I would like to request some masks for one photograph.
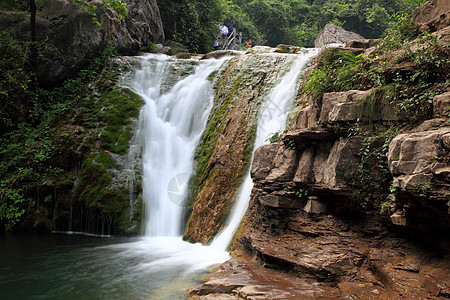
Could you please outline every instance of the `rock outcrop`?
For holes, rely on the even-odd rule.
[[[232,205],[238,189],[249,166],[256,130],[256,118],[260,105],[271,89],[281,78],[295,57],[291,55],[276,53],[274,48],[257,46],[247,51],[245,55],[233,57],[229,62],[217,86],[217,91],[215,97],[215,103],[201,142],[201,146],[197,154],[198,161],[197,172],[198,187],[194,199],[192,211],[184,237],[186,240],[206,243],[220,230]]]
[[[361,40],[365,38],[356,33],[348,31],[340,27],[333,24],[327,24],[322,30],[314,42],[314,46],[317,48],[321,48],[326,46],[328,44],[343,44],[350,40]]]
[[[450,15],[449,13],[450,9],[450,5],[449,1],[443,0],[433,0],[429,1],[422,6],[415,10],[412,17],[414,22],[420,26],[422,31],[428,30],[432,31],[436,31],[444,28],[450,25]]]
[[[86,65],[90,59],[98,55],[108,44],[116,47],[119,52],[126,55],[134,55],[143,49],[149,49],[152,43],[162,40],[164,36],[162,24],[156,0],[126,0],[130,14],[125,18],[120,20],[116,12],[99,4],[101,1],[94,1],[98,8],[96,12],[98,21],[102,27],[97,26],[89,15],[83,11],[81,7],[65,0],[51,0],[43,2],[37,9],[36,24],[37,40],[45,43],[44,54],[39,60],[37,66],[37,72],[38,80],[44,85],[54,85],[62,81],[73,73]],[[29,15],[22,13],[0,12],[0,27],[4,30],[15,33],[20,40],[31,41]]]
[[[378,212],[368,210],[365,214],[364,202],[354,196],[354,183],[363,179],[357,177],[361,157],[360,152],[363,136],[348,136],[348,130],[365,113],[364,98],[373,91],[350,91],[325,94],[320,107],[308,106],[295,116],[284,141],[295,140],[295,149],[290,148],[291,143],[273,143],[256,149],[251,170],[254,185],[248,210],[242,225],[248,228],[235,247],[244,250],[244,254],[237,251],[232,260],[224,264],[209,277],[205,285],[192,289],[189,294],[195,299],[205,299],[211,293],[219,293],[218,297],[274,299],[338,299],[352,297],[363,299],[443,299],[449,295],[450,263],[438,257],[448,251],[448,239],[441,236],[438,231],[449,232],[449,172],[448,145],[450,137],[448,119],[437,118],[425,122],[416,128],[395,138],[390,145],[389,166],[393,176],[393,184],[397,191],[395,196],[391,195],[388,209]],[[380,125],[393,120],[393,109],[380,104],[372,113],[379,117],[369,121]],[[424,249],[402,236],[394,234],[393,229],[411,227],[416,237],[424,240],[430,248]],[[232,292],[213,288],[219,282],[227,285]],[[293,281],[297,288],[289,288]]]

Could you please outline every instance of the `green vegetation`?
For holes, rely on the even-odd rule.
[[[209,51],[218,32],[218,23],[221,22],[224,0],[189,0],[185,1],[165,0],[157,0],[158,5],[163,23],[166,39],[172,40],[187,46],[191,52],[198,53],[204,53]]]
[[[126,154],[131,133],[131,118],[136,118],[142,102],[139,97],[130,91],[116,87],[119,74],[115,69],[104,69],[105,62],[117,52],[112,48],[107,48],[100,57],[93,60],[88,68],[79,72],[75,78],[67,80],[62,86],[51,89],[45,89],[36,84],[30,65],[29,43],[23,43],[11,38],[5,33],[0,33],[1,58],[0,63],[0,93],[2,97],[0,116],[0,124],[2,131],[0,138],[0,230],[14,230],[32,207],[37,205],[40,195],[47,200],[39,202],[39,207],[48,207],[48,212],[55,205],[56,197],[52,190],[73,188],[74,179],[70,170],[75,148],[82,143],[79,149],[85,156],[80,181],[89,183],[77,187],[78,200],[90,205],[98,205],[106,211],[124,212],[123,206],[112,210],[113,200],[122,193],[116,193],[112,196],[111,191],[99,189],[108,187],[111,183],[112,174],[107,171],[116,165],[109,153]],[[72,128],[82,128],[98,133],[85,137],[75,135]],[[97,150],[94,149],[95,136],[100,136],[100,143]],[[92,95],[89,89],[97,88],[97,97]],[[70,118],[74,121],[69,125],[65,125]],[[106,198],[111,200],[107,203],[100,202]],[[129,193],[124,193],[129,203]],[[83,178],[88,172],[91,177]],[[88,189],[93,184],[97,186]]]
[[[275,132],[265,140],[265,142],[269,141],[271,143],[275,143],[281,141],[282,136],[284,132],[283,133],[280,129],[280,131]]]
[[[296,192],[296,196],[299,196],[297,197],[302,198],[307,197],[308,193],[308,190],[302,189],[301,188]]]
[[[380,37],[390,22],[396,19],[399,12],[408,13],[425,1],[421,0],[398,0],[392,1],[376,0],[372,1],[360,0],[345,1],[337,0],[232,0],[191,0],[182,2],[171,0],[157,0],[163,21],[166,38],[178,42],[187,46],[191,52],[206,52],[212,50],[212,45],[218,33],[218,23],[231,23],[243,36],[242,42],[252,39],[258,45],[264,45],[275,46],[282,43],[308,47],[312,47],[315,39],[320,31],[326,24],[331,23],[341,26],[347,30],[354,31],[367,38],[376,38]]]
[[[388,157],[389,145],[393,138],[400,132],[400,126],[392,126],[389,128],[380,125],[379,127],[375,126],[360,132],[363,138],[361,143],[361,147],[359,152],[360,160],[353,184],[353,196],[366,202],[365,207],[369,206],[368,199],[370,199],[370,205],[377,208],[391,191],[390,186],[392,179],[388,166]]]
[[[208,176],[207,166],[216,142],[220,132],[219,127],[223,124],[232,108],[233,100],[235,94],[241,86],[241,78],[238,77],[230,91],[224,99],[216,99],[207,123],[207,126],[204,131],[200,143],[200,148],[196,151],[195,158],[197,163],[196,172],[196,177],[197,183],[200,187]]]
[[[397,115],[405,117],[412,123],[417,123],[431,117],[432,102],[434,95],[443,91],[448,84],[448,70],[450,66],[449,50],[439,43],[438,37],[427,32],[421,33],[407,18],[401,17],[396,22],[390,23],[386,38],[382,40],[377,49],[368,56],[366,55],[342,52],[338,49],[326,49],[321,55],[319,65],[308,78],[303,91],[312,97],[316,103],[320,103],[322,95],[327,92],[347,91],[353,89],[365,90],[375,88],[370,96],[373,107],[383,99],[388,99],[391,104],[395,104]],[[405,62],[409,62],[409,69],[404,70],[396,66]],[[417,50],[412,51],[413,45]]]
[[[128,16],[128,8],[126,2],[123,0],[102,0],[101,4],[114,10],[118,13],[118,15],[121,20],[127,16]],[[88,13],[92,18],[92,20],[96,25],[100,27],[100,24],[97,19],[96,14],[97,6],[85,0],[74,0],[74,2],[82,7],[84,11]]]
[[[244,38],[252,38],[259,44],[266,44],[272,46],[282,43],[311,47],[320,30],[328,23],[332,23],[351,31],[355,31],[367,38],[379,38],[396,12],[411,12],[417,5],[425,1],[413,1],[405,0],[387,1],[377,0],[369,2],[364,0],[343,1],[335,0],[291,0],[287,1],[277,0],[253,0],[249,1],[233,0],[227,2],[231,8],[225,18],[239,25],[238,28],[244,28]],[[258,34],[254,34],[253,28],[257,29]],[[237,5],[241,10],[232,9]],[[250,22],[243,22],[243,20],[250,20]],[[251,23],[253,26],[246,25]]]

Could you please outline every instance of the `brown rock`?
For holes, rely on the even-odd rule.
[[[227,280],[221,279],[215,279],[207,282],[202,285],[198,288],[191,291],[191,294],[201,295],[212,294],[228,294],[232,292],[234,290],[239,287],[242,287],[243,285],[235,282],[231,282]]]
[[[450,92],[447,92],[442,94],[438,95],[433,98],[433,117],[441,117],[439,116],[449,117],[450,115]]]
[[[370,91],[363,91],[354,90],[346,92],[339,92],[327,93],[323,95],[322,106],[320,114],[319,122],[322,123],[345,122],[352,121],[356,121],[357,117],[357,107],[359,102],[365,97],[370,94]]]
[[[421,132],[416,132],[408,134],[402,134],[396,137],[391,143],[389,149],[388,163],[390,170],[394,177],[394,185],[399,188],[412,190],[417,189],[419,185],[429,183],[432,176],[431,172],[436,165],[432,158],[437,157],[441,148],[441,142],[442,136],[447,135],[450,131],[450,127],[442,127],[444,128]]]
[[[390,218],[393,224],[400,226],[407,226],[407,220],[404,215],[404,214],[400,212],[396,212],[390,216]]]
[[[309,147],[302,152],[301,155],[298,165],[298,167],[294,177],[293,181],[297,183],[302,183],[306,184],[313,183],[314,179],[313,168],[315,155],[315,151],[313,147]]]
[[[300,53],[305,48],[296,46],[281,44],[280,44],[276,46],[276,52],[281,53]]]
[[[346,47],[355,48],[360,48],[365,49],[373,47],[381,40],[379,39],[360,39],[358,40],[350,40],[346,41],[345,45]]]
[[[444,147],[448,150],[450,150],[450,134],[444,134],[442,137],[442,142]]]
[[[414,12],[412,18],[413,21],[420,26],[422,31],[428,30],[435,31],[446,27],[450,25],[450,5],[449,1],[443,0],[431,0],[426,3],[422,6],[419,6]]]
[[[228,50],[219,50],[210,52],[202,56],[202,59],[208,59],[213,58],[217,59],[226,56],[235,56],[242,55],[243,53],[242,51]]]
[[[314,47],[321,48],[328,44],[337,43],[344,43],[349,40],[354,40],[363,39],[365,38],[356,33],[348,31],[338,26],[331,24],[327,24],[322,30],[319,34],[314,43]]]
[[[180,59],[187,59],[191,58],[192,54],[188,52],[178,52],[176,55],[177,58]]]
[[[143,49],[149,49],[151,44],[164,39],[164,33],[159,11],[156,0],[140,0],[134,1],[126,0],[129,10],[129,16],[120,21],[116,12],[103,6],[98,6],[97,13],[98,21],[101,25],[101,29],[92,22],[92,17],[82,11],[81,7],[67,1],[50,0],[41,1],[37,11],[36,21],[38,41],[44,41],[48,47],[38,63],[37,74],[39,81],[45,85],[52,85],[61,82],[75,71],[86,65],[87,61],[102,51],[107,44],[114,46],[124,55],[134,55]],[[1,13],[0,18],[1,29],[16,33],[19,39],[30,41],[30,35],[29,16],[11,19],[7,14]]]
[[[297,197],[294,197],[282,196],[271,194],[267,194],[269,195],[262,195],[257,198],[262,205],[279,208],[301,208],[306,204]]]
[[[329,154],[326,160],[317,160],[317,155],[313,167],[315,178],[315,183],[318,185],[333,189],[349,189],[349,183],[351,183],[358,165],[359,159],[358,155],[360,147],[361,138],[357,137],[350,138],[341,138],[335,142],[329,153]]]
[[[318,111],[316,107],[312,105],[310,105],[302,109],[293,116],[290,126],[290,130],[292,131],[305,129],[313,127],[317,126],[316,125],[317,115]]]
[[[278,150],[282,147],[282,143],[274,143],[272,144],[264,145],[257,148],[254,153],[254,156],[251,168],[251,175],[254,180],[258,180],[265,179],[272,169],[274,159],[277,154]]]
[[[323,202],[318,199],[320,198],[313,196],[309,196],[308,199],[307,204],[302,208],[305,212],[315,214],[324,213],[326,210],[326,206]]]
[[[283,182],[291,180],[296,170],[297,164],[297,151],[294,149],[289,149],[285,147],[279,147],[278,151],[276,155],[273,160],[273,166],[269,174],[265,180],[272,181]]]

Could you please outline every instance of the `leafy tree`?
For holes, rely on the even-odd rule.
[[[157,0],[158,6],[160,10],[165,32],[167,38],[183,44],[188,47],[191,52],[199,52],[203,53],[211,50],[213,42],[218,32],[218,24],[223,21],[223,12],[225,8],[225,2],[222,0],[189,0],[180,2],[175,0]]]
[[[381,36],[396,12],[402,11],[409,12],[423,2],[422,0],[331,0],[228,0],[227,18],[239,23],[239,29],[245,34],[256,35],[259,43],[275,46],[280,43],[288,43],[308,47],[313,46],[314,40],[321,29],[328,23],[333,23],[347,30],[354,31],[367,38],[377,38]],[[249,20],[249,22],[239,22],[241,20]],[[255,28],[255,30],[248,30],[248,28]]]

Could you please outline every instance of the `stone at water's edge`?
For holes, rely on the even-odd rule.
[[[45,57],[38,62],[37,76],[41,84],[48,85],[54,85],[64,80],[74,72],[85,66],[88,61],[99,54],[107,44],[116,47],[120,53],[127,55],[136,55],[143,49],[149,49],[152,43],[165,39],[161,20],[156,0],[140,0],[136,1],[126,0],[130,14],[121,21],[116,12],[100,5],[97,10],[97,18],[101,28],[94,24],[91,17],[78,6],[65,0],[45,0],[40,6],[38,2],[36,21],[37,41],[44,41],[47,46]],[[17,37],[22,40],[31,41],[29,15],[18,13],[0,12],[0,29],[17,33]]]

